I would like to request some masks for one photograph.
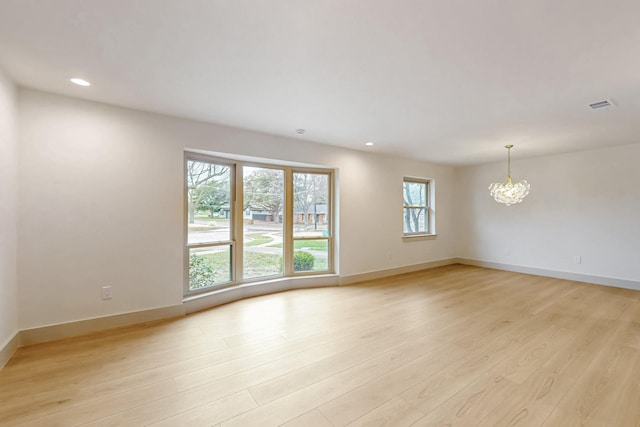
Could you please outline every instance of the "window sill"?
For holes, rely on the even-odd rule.
[[[421,235],[417,235],[403,236],[402,238],[403,242],[408,242],[426,240],[434,240],[437,238],[437,234],[419,234]]]

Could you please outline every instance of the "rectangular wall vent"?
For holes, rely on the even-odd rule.
[[[605,101],[601,101],[589,104],[589,105],[592,109],[596,109],[608,107],[612,105],[608,100],[603,100]]]

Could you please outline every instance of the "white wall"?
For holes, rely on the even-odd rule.
[[[20,147],[19,304],[20,325],[22,329],[114,314],[180,304],[182,299],[183,249],[183,149],[188,148],[315,164],[339,169],[340,191],[340,274],[346,276],[454,257],[455,240],[452,221],[454,170],[450,167],[350,150],[141,112],[28,90],[19,90]],[[402,242],[402,179],[405,174],[435,179],[438,239]],[[101,301],[99,290],[102,285],[113,285],[113,300]]]
[[[18,93],[19,147],[16,141],[14,88],[0,75],[0,226],[3,238],[0,242],[0,344],[18,330],[108,315],[180,304],[182,299],[183,227],[183,150],[187,148],[313,164],[337,168],[340,181],[340,275],[346,276],[458,257],[548,270],[639,281],[640,198],[634,184],[640,181],[640,145],[522,160],[515,159],[512,165],[514,179],[528,178],[533,189],[523,204],[509,207],[495,203],[488,195],[488,183],[505,179],[506,162],[454,169],[450,167],[356,151],[136,111],[24,89]],[[419,176],[436,180],[437,240],[402,241],[402,176]],[[18,307],[16,311],[16,149],[19,156]],[[102,302],[99,292],[102,285],[113,285],[114,299]],[[582,264],[574,264],[574,256],[582,257]]]
[[[0,68],[0,351],[13,336],[18,332],[17,297],[17,198],[18,191],[17,182],[17,123],[16,119],[17,105],[17,94],[13,85]]]
[[[531,185],[531,194],[520,204],[507,207],[496,203],[488,194],[487,186],[492,182],[504,180],[506,173],[506,161],[502,163],[460,168],[456,172],[458,199],[456,223],[458,234],[457,256],[471,259],[551,270],[635,281],[640,281],[640,193],[637,186],[640,181],[640,144],[606,149],[580,152],[511,162],[513,179],[527,179]],[[582,264],[574,263],[574,256],[582,257]]]

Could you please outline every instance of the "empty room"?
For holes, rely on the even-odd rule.
[[[464,1],[50,0],[0,0],[0,426],[249,426],[326,427],[351,426],[640,426],[640,50],[639,1]]]

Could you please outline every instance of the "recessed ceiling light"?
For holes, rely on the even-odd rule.
[[[368,146],[374,146],[375,144],[373,142],[369,141],[370,142],[366,142],[365,145]]]
[[[305,129],[299,128],[295,130],[297,134],[302,135],[305,133]]]
[[[81,86],[90,86],[91,84],[87,81],[81,78],[71,78],[70,81],[75,84]]]

